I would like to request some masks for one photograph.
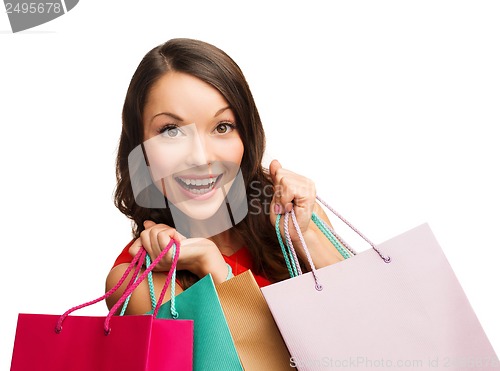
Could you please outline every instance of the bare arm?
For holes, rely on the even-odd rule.
[[[126,310],[125,314],[144,314],[151,310],[152,307],[147,279],[139,284],[132,294]],[[107,291],[114,287],[120,279],[127,268],[129,264],[120,264],[112,269],[109,273],[106,280],[106,291]],[[153,278],[155,297],[158,298],[165,283],[167,276],[164,272],[153,272],[152,274]],[[118,301],[123,294],[130,279],[128,277],[118,290],[106,300],[107,305],[109,310]],[[170,286],[169,284],[164,298],[163,303],[170,300]],[[179,285],[174,283],[175,285],[176,295],[183,291]]]
[[[323,233],[312,220],[311,220],[308,228],[303,235],[307,246],[316,268],[319,268],[333,264],[345,259],[342,256]],[[314,212],[327,224],[331,227],[332,226],[326,214],[318,203],[314,204]],[[298,255],[305,261],[307,261],[306,256],[301,246],[300,240],[297,238],[292,240],[293,243]]]

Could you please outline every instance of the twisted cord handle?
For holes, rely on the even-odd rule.
[[[280,223],[281,215],[277,213],[275,224],[275,229],[278,241],[281,248],[284,259],[289,272],[290,277],[295,277],[295,272],[292,268],[290,260],[281,236],[280,226],[279,228]],[[293,265],[293,260],[292,263]]]
[[[161,304],[156,306],[153,315],[155,319],[158,314],[159,309],[166,293],[167,288],[169,284],[175,288],[175,278],[173,282],[171,277],[174,277],[180,252],[180,248],[178,248],[179,244],[174,244],[174,253],[171,267],[169,271],[164,285],[161,293],[157,302]],[[177,313],[175,310],[175,294],[171,301],[171,312]],[[178,318],[175,315],[174,318]]]
[[[171,303],[170,307],[171,313],[173,319],[177,319],[179,315],[180,314],[176,311],[175,304],[175,300],[176,294],[175,290],[176,278],[176,267],[174,267],[172,277],[170,283],[171,281]]]
[[[289,213],[285,213],[284,220],[284,228],[285,236],[287,244],[289,251],[289,253],[293,259],[294,265],[294,272],[295,276],[300,275],[302,275],[302,270],[301,270],[299,261],[290,236],[289,229]]]
[[[151,302],[153,310],[155,308],[156,308],[157,303],[154,292],[154,286],[153,281],[152,274],[148,274],[148,277],[147,277],[150,295]],[[146,266],[147,268],[150,264],[151,266],[151,259],[148,254],[147,256],[146,254]],[[173,278],[174,280],[176,279],[174,278]],[[174,247],[175,249],[175,244]],[[175,250],[174,253],[175,255]]]
[[[106,299],[118,290],[128,276],[130,272],[133,268],[141,266],[145,258],[145,250],[141,249],[132,260],[124,273],[116,285],[102,296],[98,298],[93,300],[76,306],[71,308],[64,313],[60,316],[56,325],[55,330],[56,333],[60,333],[62,329],[63,322],[68,315],[75,311],[94,304]],[[135,280],[133,276],[131,282]],[[136,269],[136,272],[139,273],[139,270]]]
[[[101,301],[107,298],[117,291],[118,289],[123,283],[133,268],[136,268],[134,275],[139,272],[145,260],[146,252],[142,247],[133,259],[116,285],[102,296],[96,299],[74,307],[68,310],[60,316],[56,324],[55,330],[56,334],[62,331],[63,323],[70,313]],[[174,243],[179,247],[179,242],[175,240],[171,239],[169,243],[148,268],[138,278],[133,276],[131,280],[132,284],[129,283],[125,291],[115,305],[110,310],[105,320],[104,327],[104,331],[106,335],[110,333],[110,328],[109,324],[112,317],[130,294],[144,279],[147,275],[158,263],[169,250]]]
[[[137,280],[140,274],[141,265],[137,264],[134,272],[132,276],[132,278],[125,289],[126,292],[130,286]],[[129,301],[131,297],[131,295],[129,295],[123,304],[122,307],[121,311],[119,315],[121,316],[125,315],[126,310],[128,306]],[[147,253],[145,256],[145,261],[148,266],[151,262],[149,257]]]
[[[329,225],[324,222],[314,211],[312,214],[312,220],[316,225],[330,241],[341,255],[346,259],[352,256],[356,255],[356,252],[339,237]]]
[[[139,284],[146,278],[149,273],[167,253],[173,245],[180,246],[180,244],[177,240],[171,239],[168,244],[156,258],[152,263],[141,275],[134,284],[129,287],[111,309],[107,316],[105,320],[104,327],[105,334],[107,335],[111,332],[110,326],[110,322],[111,318],[126,299]],[[177,252],[181,249],[177,248],[176,250],[176,254],[174,258],[173,264],[177,264],[179,253]],[[166,286],[169,283],[172,276],[169,271]],[[155,310],[154,317],[158,316],[157,315],[157,310]],[[163,296],[164,294],[163,290],[162,292]],[[159,306],[156,307],[159,308]]]
[[[316,290],[320,291],[323,289],[323,285],[320,283],[314,263],[308,249],[305,241],[301,232],[300,227],[298,224],[294,210],[292,209],[290,213],[292,217],[292,221],[295,228],[299,237],[300,242],[305,253],[309,264],[310,265],[312,274],[315,282],[315,286]],[[287,238],[287,239],[290,238],[289,234]]]
[[[294,260],[297,258],[291,239],[288,227],[288,218],[291,214],[293,224],[295,228],[309,264],[311,268],[311,272],[314,278],[316,290],[320,291],[324,288],[318,277],[317,271],[297,221],[293,208],[290,212],[285,213],[284,228],[286,240]],[[383,255],[371,241],[367,238],[349,222],[318,196],[316,196],[317,199],[349,227],[362,238],[371,245],[372,249],[374,249],[382,260],[386,263],[391,263],[391,257]],[[327,227],[329,232],[330,232],[340,241],[347,246],[348,250],[354,254],[356,254],[335,232],[324,223],[322,223],[324,227]],[[279,235],[279,214],[276,223],[276,230]],[[282,242],[279,238],[285,258],[287,261],[286,253]],[[292,277],[292,272],[289,266],[290,273]]]
[[[336,211],[325,201],[318,196],[316,196],[317,200],[320,202],[342,221],[357,234],[364,240],[369,244],[370,244],[373,250],[375,250],[380,257],[385,263],[389,263],[391,262],[391,258],[390,256],[386,256],[381,253],[373,242],[372,242],[366,237],[356,228]],[[332,232],[337,238],[336,234],[332,231]]]
[[[171,313],[173,319],[177,319],[179,314],[176,310],[175,305],[175,294],[176,270],[176,266],[173,265],[174,263],[175,256],[177,252],[175,244],[172,246],[173,251],[172,264],[170,269],[172,273],[170,280],[169,278],[167,273],[166,285],[165,283],[164,288],[168,287],[168,282],[170,281],[171,293],[170,307]],[[150,297],[152,304],[153,313],[156,312],[156,308],[158,304],[155,296],[153,279],[152,276],[152,272],[149,272],[148,277],[148,282]],[[149,255],[146,255],[146,267],[148,267],[152,262],[148,261]],[[162,302],[163,300],[164,290],[163,289],[160,295]],[[161,301],[159,304],[161,305]]]

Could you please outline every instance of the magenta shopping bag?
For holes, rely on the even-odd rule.
[[[424,224],[381,244],[362,252],[336,264],[319,269],[312,267],[312,271],[261,289],[292,357],[290,364],[300,370],[351,369],[467,370],[471,369],[500,370],[500,363],[451,267],[428,225]]]
[[[193,348],[193,320],[162,319],[156,318],[157,312],[152,315],[124,316],[113,316],[116,311],[173,244],[173,240],[139,278],[140,269],[136,269],[134,274],[137,279],[133,279],[120,299],[105,317],[79,316],[68,316],[73,311],[103,300],[118,289],[132,269],[142,266],[145,256],[145,250],[141,251],[130,265],[119,283],[105,295],[91,302],[72,308],[62,315],[26,314],[19,314],[11,366],[11,371],[125,371],[192,370]],[[179,252],[177,247],[172,265],[176,264]],[[164,290],[168,285],[172,275],[168,275]]]

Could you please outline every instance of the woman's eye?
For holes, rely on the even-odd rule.
[[[169,138],[175,138],[181,136],[182,133],[180,129],[175,125],[167,125],[160,129],[160,134]]]
[[[215,129],[217,135],[218,134],[225,134],[231,132],[234,128],[234,124],[226,122],[222,123],[219,123]]]

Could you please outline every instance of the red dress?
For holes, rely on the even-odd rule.
[[[228,256],[223,255],[224,260],[230,265],[235,276],[244,272],[248,270],[252,270],[252,259],[250,253],[246,247],[242,247],[233,254]],[[133,244],[134,240],[132,240],[123,250],[117,258],[114,263],[113,267],[114,267],[120,264],[127,263],[127,264],[131,262],[133,258],[130,254],[129,251],[130,246]],[[254,274],[255,279],[260,288],[271,284],[271,281],[259,275]]]

